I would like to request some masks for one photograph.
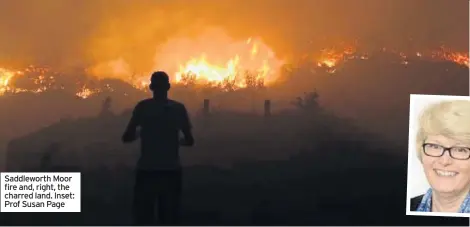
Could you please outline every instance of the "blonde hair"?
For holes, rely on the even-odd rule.
[[[421,161],[423,150],[422,146],[429,135],[441,135],[464,142],[470,142],[470,101],[464,100],[456,100],[452,101],[443,101],[429,106],[422,112],[419,118],[419,126],[416,138],[416,146],[418,159]]]

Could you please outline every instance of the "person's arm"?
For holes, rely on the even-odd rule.
[[[191,129],[192,128],[188,113],[186,109],[183,104],[182,108],[181,117],[182,115],[181,122],[181,130],[183,135],[183,139],[181,140],[180,141],[180,145],[183,146],[193,146],[194,144],[194,138]]]
[[[133,110],[131,118],[123,135],[122,136],[122,142],[125,143],[130,143],[136,140],[137,140],[137,128],[139,125],[139,105],[137,105]]]

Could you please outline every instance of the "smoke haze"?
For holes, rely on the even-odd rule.
[[[444,44],[458,51],[468,51],[468,22],[467,1],[454,0],[454,1],[437,0],[430,3],[424,0],[358,0],[354,1],[342,0],[321,1],[317,0],[275,1],[259,0],[255,1],[241,0],[217,1],[213,0],[191,1],[156,1],[140,0],[136,1],[108,0],[85,1],[57,0],[32,1],[20,0],[16,1],[1,1],[0,6],[0,60],[12,64],[46,64],[56,68],[74,66],[93,65],[106,61],[122,58],[138,70],[148,70],[153,64],[156,47],[178,33],[189,35],[196,35],[206,26],[218,26],[226,29],[233,38],[245,39],[249,36],[260,36],[274,51],[282,59],[305,51],[318,49],[344,41],[358,40],[368,46],[396,46],[408,49],[421,48],[431,48]]]
[[[137,142],[127,147],[119,141],[137,102],[152,95],[148,90],[150,70],[165,70],[172,77],[187,76],[186,80],[173,80],[169,97],[185,104],[191,119],[196,145],[189,150],[182,148],[180,153],[184,174],[182,225],[401,225],[467,225],[469,219],[405,216],[406,172],[410,94],[468,95],[468,1],[460,0],[196,0],[0,0],[0,107],[0,170],[20,172],[82,172],[82,213],[0,213],[0,223],[7,225],[125,225],[131,224],[135,166],[140,154]],[[243,78],[245,84],[237,84],[233,77]],[[194,76],[206,76],[200,84]]]

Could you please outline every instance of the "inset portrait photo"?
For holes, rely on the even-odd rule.
[[[407,186],[407,215],[436,216],[470,217],[470,97],[465,96],[417,95],[410,95],[409,144]]]

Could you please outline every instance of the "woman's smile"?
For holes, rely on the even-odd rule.
[[[456,176],[460,173],[453,171],[449,171],[437,169],[434,169],[434,173],[435,172],[437,176],[442,177],[447,177],[445,178],[454,177]]]

